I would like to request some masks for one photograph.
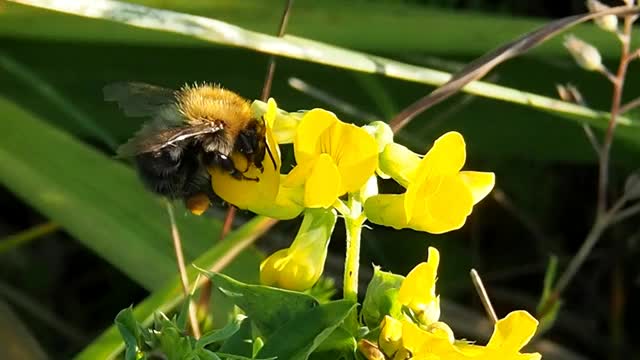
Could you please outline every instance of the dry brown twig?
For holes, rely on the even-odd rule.
[[[198,311],[203,317],[208,315],[208,313],[212,287],[211,281],[207,278],[203,284],[201,290],[200,297],[198,301]],[[268,99],[270,94],[276,66],[276,57],[271,54],[261,95],[261,100],[266,102]],[[232,229],[237,210],[234,206],[229,205],[220,235],[219,240],[223,240]],[[287,0],[278,30],[278,36],[282,37],[285,33],[291,11],[293,4],[293,0]]]

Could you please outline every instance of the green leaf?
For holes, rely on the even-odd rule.
[[[187,323],[189,318],[189,312],[191,300],[192,296],[188,296],[182,303],[180,310],[177,315],[176,320],[176,326],[183,332],[185,332],[187,327]]]
[[[328,338],[321,343],[310,357],[312,359],[335,359],[335,360],[347,358],[352,358],[357,348],[357,341],[353,335],[343,327],[338,327],[330,334]]]
[[[174,323],[169,320],[164,318],[158,331],[160,349],[165,355],[167,359],[194,359],[193,354],[194,350],[193,345],[193,337],[183,335],[181,331],[176,327]]]
[[[262,337],[258,336],[254,338],[252,345],[252,358],[256,358],[256,357],[259,352],[264,346],[264,341]]]
[[[385,315],[390,315],[398,318],[401,314],[401,305],[396,301],[400,287],[404,278],[403,276],[380,270],[380,266],[374,266],[374,273],[372,279],[368,285],[361,313],[364,318],[365,324],[371,328],[377,327],[383,319]]]
[[[125,360],[135,360],[139,344],[141,344],[141,330],[140,326],[134,318],[132,308],[130,307],[119,312],[115,319],[115,323],[125,343]]]
[[[266,232],[276,221],[261,217],[256,217],[241,227],[227,235],[224,240],[219,242],[194,261],[195,265],[204,268],[212,268],[218,270],[226,267],[237,253],[243,254],[236,261],[247,261],[248,257],[257,268],[255,257],[249,252],[240,253],[258,237]],[[163,312],[169,312],[184,299],[181,282],[178,276],[174,275],[172,279],[155,291],[148,298],[133,308],[133,315],[141,325],[147,327],[151,325],[153,320],[153,314],[158,311]],[[105,331],[101,336],[74,358],[78,360],[110,359],[118,355],[123,349],[123,341],[117,329],[114,325]],[[200,274],[195,267],[187,267],[188,282],[193,283]]]
[[[537,331],[538,335],[544,333],[550,329],[557,319],[558,313],[562,305],[562,300],[559,298],[551,298],[554,294],[553,290],[557,275],[558,261],[558,256],[552,255],[549,259],[549,263],[546,269],[543,284],[543,291],[537,307],[537,313],[543,316],[539,319],[540,323]],[[542,308],[546,306],[548,308]]]
[[[482,12],[446,10],[416,5],[410,2],[384,1],[366,2],[335,0],[323,0],[321,5],[315,2],[295,2],[287,32],[341,46],[378,52],[445,54],[450,56],[461,57],[482,53],[498,44],[507,42],[516,36],[544,24],[544,20]],[[0,24],[0,33],[3,37],[32,38],[80,43],[85,42],[100,42],[123,44],[159,45],[164,47],[209,46],[205,43],[190,37],[131,28],[121,24],[102,21],[98,22],[72,16],[19,5],[8,2],[3,9],[3,20]],[[278,26],[283,5],[282,0],[209,1],[203,0],[130,0],[126,2],[214,18],[252,30],[272,34]],[[605,56],[618,53],[617,43],[610,36],[594,26],[584,26],[580,29],[582,37],[593,39],[593,45],[598,47]],[[567,52],[558,41],[539,50],[536,54],[548,56],[564,56]],[[447,36],[415,36],[424,32],[425,24]],[[26,20],[37,21],[40,26],[22,26]],[[337,12],[343,20],[336,26],[334,16]],[[255,21],[255,14],[260,14],[260,21]]]
[[[346,300],[338,300],[315,307],[299,314],[276,330],[266,341],[265,345],[259,353],[260,357],[267,357],[276,356],[280,359],[299,360],[306,360],[312,352],[331,335],[347,316],[352,311],[356,308],[356,303]]]
[[[221,358],[215,353],[209,350],[205,349],[199,349],[197,353],[198,356],[200,360],[221,360]]]
[[[221,354],[233,354],[246,357],[251,359],[253,355],[253,334],[251,321],[243,321],[239,330],[225,342],[217,353],[223,357],[225,356]]]
[[[216,329],[209,332],[210,333],[203,334],[201,338],[196,341],[196,346],[202,348],[213,343],[223,341],[229,338],[235,334],[240,329],[242,324],[246,317],[242,315],[236,317],[224,327],[220,329]]]
[[[318,305],[317,300],[306,294],[270,287],[258,285],[250,285],[242,283],[222,274],[216,273],[206,272],[207,276],[211,279],[212,283],[221,291],[237,306],[242,309],[245,313],[257,327],[266,338],[285,323],[294,318],[299,314]]]

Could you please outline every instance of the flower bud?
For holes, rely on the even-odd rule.
[[[365,339],[361,339],[357,345],[358,349],[363,356],[368,360],[385,360],[385,356],[375,344]]]
[[[374,121],[363,127],[366,131],[374,137],[378,145],[378,152],[382,152],[388,144],[393,142],[394,138],[393,130],[391,128],[388,124],[382,121]]]
[[[385,316],[381,323],[380,328],[381,328],[378,342],[380,348],[386,355],[390,357],[394,354],[399,350],[401,346],[402,330],[402,324],[400,321],[389,316]]]
[[[455,340],[454,334],[451,328],[446,323],[439,321],[431,323],[427,327],[427,331],[437,336],[448,339],[449,343],[453,344]]]
[[[275,252],[262,262],[260,268],[260,280],[263,285],[275,286],[290,290],[301,291],[311,288],[321,276],[328,250],[329,240],[336,222],[337,216],[334,210],[329,211],[322,209],[307,209],[302,223],[297,235],[290,247]]]
[[[382,153],[385,148],[388,144],[393,143],[393,138],[394,136],[393,131],[390,126],[386,123],[381,121],[375,121],[362,127],[374,137],[378,146],[378,153]],[[391,177],[382,171],[379,166],[376,170],[376,174],[380,177],[384,179],[388,179]]]
[[[605,15],[594,19],[595,24],[602,29],[606,31],[613,32],[617,32],[618,19],[616,15]],[[586,5],[590,12],[594,13],[609,9],[610,7],[602,3],[597,0],[587,0]]]
[[[565,39],[564,44],[579,66],[588,71],[599,71],[604,70],[600,53],[595,47],[587,43],[572,35],[568,35]]]
[[[388,175],[401,185],[406,188],[413,179],[417,170],[421,160],[421,156],[413,152],[404,146],[396,143],[389,143],[379,155],[379,167],[380,171]]]

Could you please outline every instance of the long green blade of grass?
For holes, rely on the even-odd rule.
[[[214,43],[228,45],[291,58],[368,73],[376,73],[399,79],[433,85],[441,85],[450,78],[450,74],[381,57],[342,48],[315,41],[294,36],[287,36],[280,38],[252,31],[214,19],[109,0],[95,0],[95,1],[10,0],[14,2],[91,18],[113,21],[141,28],[158,30],[184,35]],[[600,128],[605,128],[608,114],[584,107],[531,93],[479,81],[475,81],[464,87],[463,91],[480,96],[510,102],[553,113],[563,117],[579,121]],[[621,128],[634,125],[628,118],[619,117]]]

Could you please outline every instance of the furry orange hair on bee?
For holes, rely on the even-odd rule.
[[[141,178],[152,191],[172,199],[187,199],[195,195],[204,193],[214,198],[208,167],[219,167],[238,180],[259,181],[244,175],[249,168],[239,169],[232,159],[232,154],[237,153],[245,157],[248,164],[262,170],[266,152],[273,159],[265,140],[266,126],[263,119],[254,117],[248,101],[232,91],[207,83],[186,85],[177,91],[147,84],[131,82],[109,84],[104,89],[105,101],[116,101],[127,116],[151,118],[132,138],[118,149],[118,156],[133,158]]]

